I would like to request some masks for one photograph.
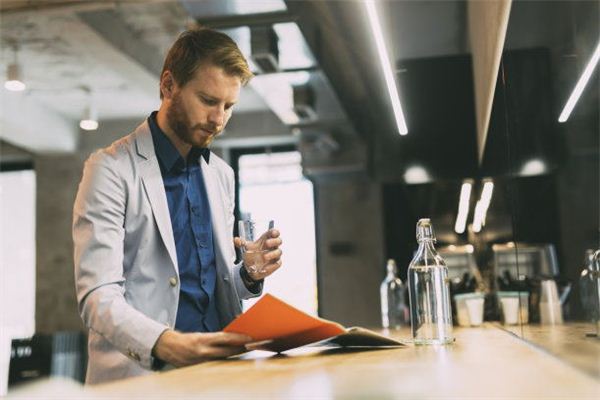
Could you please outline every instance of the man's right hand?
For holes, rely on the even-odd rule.
[[[242,353],[247,351],[244,345],[253,342],[252,338],[241,334],[220,332],[210,333],[183,333],[172,330],[166,330],[161,335],[157,341],[153,349],[153,355],[163,361],[178,367],[196,364],[206,361],[225,358]]]

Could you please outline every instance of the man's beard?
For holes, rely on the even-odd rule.
[[[173,98],[171,105],[167,110],[166,115],[168,125],[174,132],[180,140],[187,144],[197,147],[208,147],[216,135],[218,134],[217,127],[212,124],[198,124],[192,127],[181,104],[181,96],[177,93]],[[194,134],[194,130],[202,129],[206,131],[212,132],[215,134],[208,136],[199,136]]]

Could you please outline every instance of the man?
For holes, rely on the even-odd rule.
[[[247,63],[237,46],[228,36],[213,30],[203,29],[183,32],[167,54],[160,80],[161,107],[132,133],[90,156],[86,163],[74,207],[73,230],[76,287],[80,314],[89,331],[89,360],[86,382],[95,383],[144,374],[165,364],[182,366],[241,353],[252,339],[244,335],[219,332],[241,312],[241,300],[260,295],[264,278],[282,266],[279,232],[273,228],[267,234],[267,264],[260,273],[247,271],[242,263],[236,265],[233,234],[234,216],[234,173],[227,164],[207,149],[213,138],[222,131],[229,119],[242,87],[252,76]]]

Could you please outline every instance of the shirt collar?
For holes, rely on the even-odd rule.
[[[178,167],[178,169],[183,169],[186,164],[183,158],[167,136],[158,125],[156,119],[157,111],[153,111],[148,118],[148,122],[153,139],[155,151],[162,166],[169,173],[174,167]],[[208,165],[210,158],[210,151],[208,148],[192,147],[188,156],[188,164],[198,162],[201,155]]]

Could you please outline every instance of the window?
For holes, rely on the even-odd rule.
[[[301,155],[296,151],[263,154],[254,154],[242,155],[239,159],[239,201],[241,214],[246,216],[249,212],[255,219],[274,219],[276,228],[282,233],[283,267],[266,279],[263,293],[269,293],[312,315],[316,315],[318,306],[317,300],[316,255],[313,186],[311,182],[302,176]],[[245,310],[258,299],[253,299],[244,303]]]
[[[36,259],[35,255],[36,177],[34,170],[21,170],[0,173],[0,321],[0,328],[12,338],[25,338],[33,336],[35,329],[35,282],[36,274],[35,265]]]

